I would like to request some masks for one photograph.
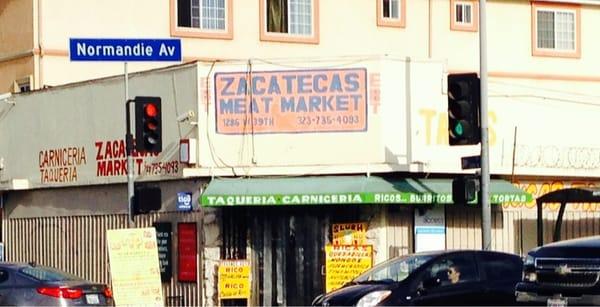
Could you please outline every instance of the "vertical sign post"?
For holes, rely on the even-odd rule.
[[[489,194],[490,177],[489,160],[488,129],[488,110],[487,106],[488,86],[487,81],[488,77],[487,64],[487,39],[486,0],[479,0],[480,32],[480,93],[481,97],[480,102],[481,143],[481,190],[482,218],[482,250],[491,250],[491,210]]]

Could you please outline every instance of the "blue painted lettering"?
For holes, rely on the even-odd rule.
[[[309,99],[309,111],[311,112],[316,111],[320,111],[321,99],[319,96],[310,96]]]
[[[247,85],[247,81],[246,78],[240,78],[238,85],[237,92],[236,94],[238,95],[242,95],[246,94]]]
[[[348,111],[348,96],[344,95],[338,95],[336,98],[336,110],[341,111]]]
[[[341,92],[343,91],[339,74],[334,74],[332,80],[331,79],[330,90],[332,92]]]
[[[297,103],[296,108],[296,112],[307,112],[308,110],[304,96],[300,96]]]
[[[291,97],[287,98],[285,97],[281,97],[281,110],[283,113],[288,112],[295,112],[295,97]]]
[[[236,98],[234,102],[234,112],[239,114],[240,113],[245,113],[246,111],[246,109],[245,98]]]
[[[286,94],[290,94],[293,93],[293,80],[297,78],[296,77],[295,75],[283,75],[282,77],[286,82]]]
[[[323,82],[321,81],[325,81],[327,80],[326,75],[322,74],[315,74],[313,78],[313,84],[314,92],[319,93],[323,93],[327,91],[327,86],[322,84]]]
[[[271,76],[269,84],[268,94],[277,94],[277,95],[281,94],[281,92],[278,81],[276,76]]]
[[[355,91],[359,89],[359,85],[358,78],[359,78],[358,74],[354,73],[350,73],[346,75],[345,76],[345,81],[347,85],[345,88],[346,91],[351,92]]]
[[[265,89],[264,86],[260,86],[259,88],[259,84],[264,84],[265,82],[265,78],[261,76],[254,76],[252,80],[252,93],[255,95],[261,95],[265,93]]]
[[[222,77],[222,79],[221,80],[225,82],[225,85],[221,92],[221,95],[234,95],[235,93],[231,91],[229,91],[229,89],[233,83],[234,79],[235,78],[227,77]]]
[[[310,77],[312,76],[308,75],[299,75],[297,79],[298,87],[298,93],[311,93],[312,91],[311,86],[312,86]]]
[[[233,109],[234,99],[220,99],[219,104],[219,113],[222,114],[228,114],[233,113]]]

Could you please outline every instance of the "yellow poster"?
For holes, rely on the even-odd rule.
[[[365,271],[372,267],[373,254],[371,245],[326,245],[325,249],[326,255],[326,293],[341,287],[346,283],[350,281]]]
[[[367,244],[366,239],[367,223],[346,223],[342,224],[332,224],[333,244],[336,245],[363,245]]]
[[[157,306],[164,306],[159,265],[155,228],[137,228],[135,229],[116,229],[107,231],[107,238],[113,294],[116,305]]]
[[[218,270],[219,294],[219,299],[237,299],[250,298],[250,266],[248,260],[221,260]]]

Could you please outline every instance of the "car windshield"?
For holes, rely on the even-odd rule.
[[[71,274],[48,267],[35,266],[37,267],[25,267],[20,269],[19,272],[25,275],[36,279],[42,281],[48,282],[59,281],[78,280],[82,280],[81,278]]]
[[[434,257],[434,255],[411,255],[409,256],[405,256],[389,260],[378,265],[363,273],[352,281],[358,283],[371,282],[399,282],[407,278],[410,274],[424,263]]]

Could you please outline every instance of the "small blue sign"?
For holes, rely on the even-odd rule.
[[[70,38],[70,61],[174,61],[180,62],[182,60],[181,43],[181,39],[102,39]]]
[[[192,209],[192,193],[190,192],[178,192],[177,195],[177,210],[180,211],[191,211]]]

